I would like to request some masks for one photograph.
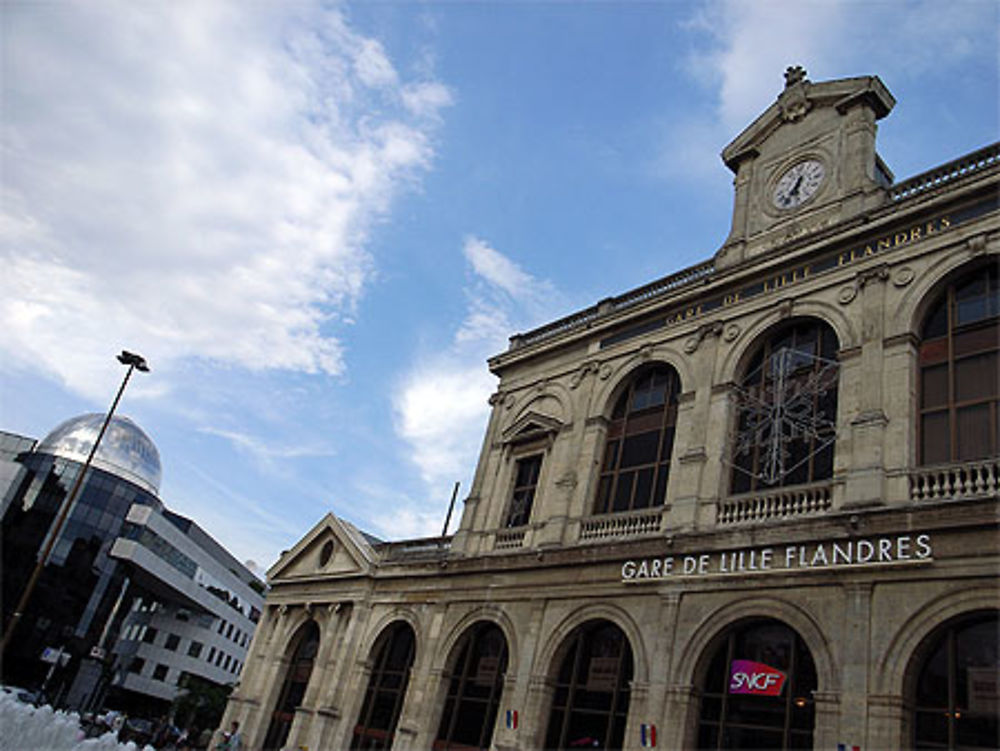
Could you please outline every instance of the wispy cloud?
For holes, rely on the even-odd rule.
[[[78,393],[104,398],[106,357],[126,342],[170,373],[168,363],[194,357],[251,370],[273,369],[338,375],[346,367],[336,328],[351,315],[375,267],[365,245],[370,224],[389,209],[393,197],[429,166],[440,112],[452,101],[448,89],[432,79],[404,80],[378,42],[354,31],[337,8],[321,3],[73,3],[13,5],[5,9],[2,227],[0,293],[2,367],[38,370]]]
[[[504,350],[507,338],[513,331],[534,326],[566,310],[566,299],[549,280],[538,279],[482,239],[469,236],[463,244],[463,254],[471,272],[466,290],[467,306],[466,316],[457,326],[451,347],[445,352],[422,358],[406,373],[394,403],[397,434],[409,448],[411,459],[417,466],[430,494],[438,495],[454,481],[463,478],[466,492],[478,456],[489,410],[488,397],[496,388],[496,378],[486,369],[486,358]],[[412,508],[407,513],[379,518],[383,532],[392,536],[430,535],[440,533],[441,514]]]
[[[975,0],[959,0],[946,4],[931,0],[876,2],[813,0],[709,0],[694,6],[684,25],[693,48],[683,63],[683,72],[715,97],[715,107],[703,114],[674,117],[668,125],[658,170],[669,177],[716,177],[720,148],[752,121],[783,90],[781,75],[787,66],[802,64],[814,80],[853,75],[878,74],[891,84],[893,80],[919,78],[931,68],[977,56],[996,60],[995,30],[998,19],[997,4]],[[860,60],[864,69],[845,70],[844,66]],[[887,43],[886,29],[892,29],[891,43]]]

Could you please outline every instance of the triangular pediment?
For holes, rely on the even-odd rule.
[[[561,430],[564,426],[560,420],[537,412],[530,411],[522,415],[503,432],[502,437],[503,443],[508,444],[524,443],[552,436]]]
[[[854,105],[864,103],[872,109],[877,120],[885,117],[892,109],[896,101],[878,76],[864,76],[814,83],[804,78],[787,85],[775,102],[738,135],[722,152],[722,160],[736,173],[741,161],[754,157],[762,150],[765,142],[783,125],[815,117],[825,110],[833,110],[841,114]]]
[[[292,549],[284,552],[267,573],[269,583],[273,584],[278,581],[320,577],[338,577],[366,575],[372,572],[377,556],[371,543],[364,533],[348,522],[328,512]]]

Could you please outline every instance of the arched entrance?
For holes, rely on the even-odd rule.
[[[911,669],[913,679],[909,698],[912,708],[913,747],[919,749],[1000,749],[1000,710],[997,703],[997,690],[1000,685],[1000,620],[996,611],[979,611],[952,621],[936,631],[916,651]]]
[[[568,749],[585,748],[620,749],[623,744],[630,699],[630,685],[633,675],[633,659],[631,646],[625,634],[618,626],[607,620],[594,620],[582,624],[572,632],[560,650],[562,655],[555,678],[555,683],[545,742],[545,749]]]
[[[817,687],[816,669],[808,648],[797,633],[782,622],[772,619],[756,619],[735,624],[715,641],[702,680],[697,749],[811,749],[814,724],[814,692]]]
[[[263,746],[265,750],[270,751],[282,748],[286,742],[294,717],[296,708],[301,705],[312,671],[320,640],[320,631],[315,621],[309,620],[300,627],[289,644],[293,651],[270,722]]]
[[[362,707],[353,732],[351,749],[390,749],[406,694],[415,651],[415,635],[410,625],[403,621],[397,621],[385,629],[379,637],[373,650],[372,668]]]
[[[444,674],[447,690],[444,707],[436,738],[433,745],[433,749],[486,749],[490,747],[507,667],[508,649],[506,638],[500,628],[494,623],[480,622],[467,630],[455,648],[449,668]]]

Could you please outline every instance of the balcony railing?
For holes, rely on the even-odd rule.
[[[928,191],[975,172],[980,171],[996,164],[1000,155],[1000,143],[995,143],[890,187],[889,194],[893,201],[903,200]]]
[[[915,501],[940,500],[957,500],[984,496],[1000,492],[1000,456],[978,461],[918,468],[911,471],[909,479],[910,500]]]
[[[499,550],[506,550],[519,548],[523,546],[526,535],[527,529],[522,527],[522,528],[503,530],[496,533],[494,549]]]
[[[646,535],[654,535],[660,533],[662,520],[662,508],[657,508],[638,511],[600,515],[583,520],[580,537],[581,540],[596,540],[620,537],[638,537]]]
[[[778,520],[826,512],[831,506],[831,485],[827,482],[817,484],[779,488],[731,497],[719,503],[717,510],[717,524],[725,525]]]

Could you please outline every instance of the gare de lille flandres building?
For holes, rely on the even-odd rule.
[[[239,720],[248,748],[539,749],[543,748],[794,749],[998,748],[998,489],[1000,470],[998,143],[898,182],[876,152],[876,124],[896,103],[877,76],[810,82],[801,68],[790,68],[778,99],[721,152],[735,176],[731,233],[711,259],[519,336],[488,364],[500,381],[470,494],[454,536],[385,543],[328,514],[271,568],[266,610],[224,721]]]

